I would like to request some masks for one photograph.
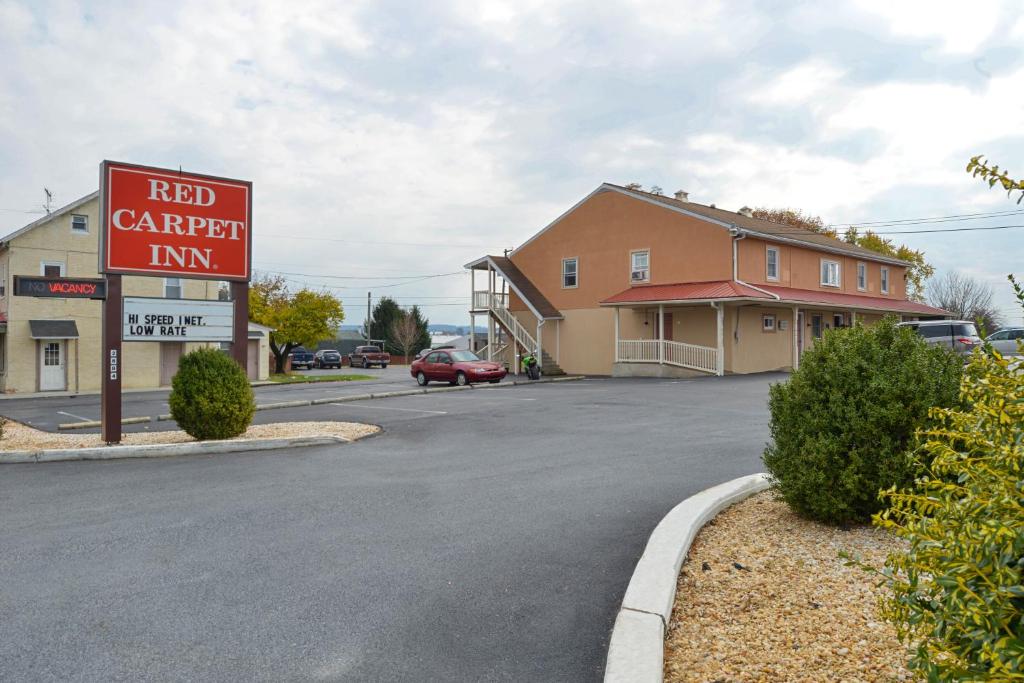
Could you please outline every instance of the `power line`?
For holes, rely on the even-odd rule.
[[[873,225],[884,226],[892,226],[904,224],[913,224],[954,222],[983,219],[1024,213],[1024,209],[1002,211],[956,214],[941,216],[871,221],[865,221],[845,223],[830,223],[828,227],[856,227]]]
[[[877,231],[873,230],[865,231],[879,236],[892,235],[919,234],[935,233],[958,232],[986,231],[1022,228],[1024,224],[1014,224],[1012,225],[964,227],[956,228],[941,228],[914,230],[892,231]],[[801,235],[805,236],[814,234],[828,236],[824,233],[802,228],[792,228],[794,229],[769,232],[754,231],[765,235],[772,236]],[[843,241],[839,237],[834,238]]]
[[[429,243],[390,241],[368,241],[357,238],[332,238],[303,235],[280,235],[260,233],[260,237],[278,238],[289,240],[311,240],[344,243],[357,246],[362,245],[405,246],[448,248],[485,249],[493,247],[493,244],[486,245],[480,244],[452,244],[441,241]]]

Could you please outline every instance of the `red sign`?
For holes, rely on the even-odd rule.
[[[101,164],[101,221],[100,272],[132,275],[171,276],[225,280],[249,281],[251,273],[251,183],[183,172],[105,161]]]

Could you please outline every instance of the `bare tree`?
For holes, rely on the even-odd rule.
[[[927,296],[929,303],[950,312],[958,319],[978,321],[987,332],[992,332],[1001,326],[1002,320],[993,302],[994,292],[990,285],[955,271],[950,271],[928,285]]]
[[[414,348],[419,340],[420,334],[420,328],[413,316],[408,313],[403,311],[400,316],[393,321],[391,332],[394,343],[403,350],[403,354],[408,360],[413,354]]]

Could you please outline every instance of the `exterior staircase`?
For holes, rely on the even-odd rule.
[[[543,376],[559,376],[567,374],[563,370],[547,352],[542,350],[542,355],[541,368]]]

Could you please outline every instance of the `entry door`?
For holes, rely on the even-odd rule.
[[[667,341],[673,341],[673,318],[672,313],[665,312],[663,318],[664,316],[664,332],[663,339]]]
[[[171,384],[173,378],[177,371],[179,362],[184,350],[184,342],[160,342],[160,386],[167,386]]]
[[[250,380],[257,380],[259,367],[258,361],[259,357],[259,340],[248,340],[247,357],[247,375]]]
[[[40,366],[41,370],[40,379],[40,391],[62,391],[66,389],[65,376],[66,378],[65,367],[66,361],[63,341],[43,340],[40,344]]]

